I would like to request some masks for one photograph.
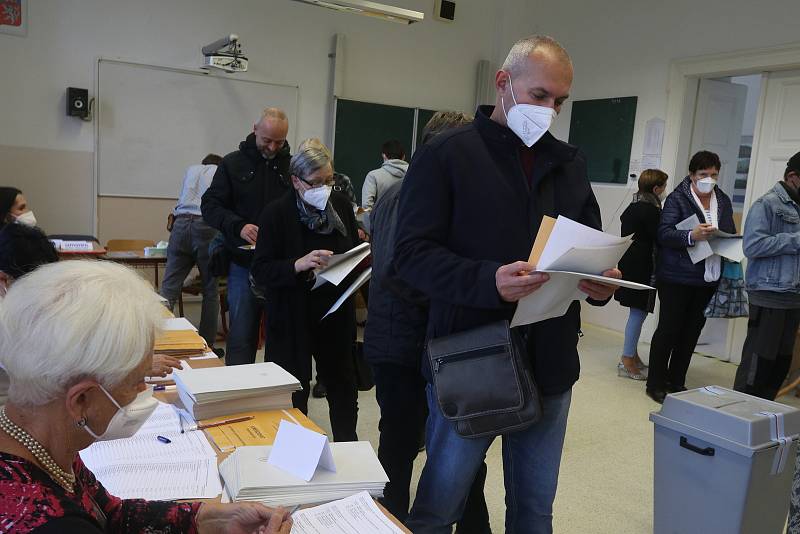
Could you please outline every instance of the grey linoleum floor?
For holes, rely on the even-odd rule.
[[[616,367],[622,343],[622,335],[587,325],[580,346],[582,369],[581,378],[574,389],[557,495],[554,506],[554,529],[555,533],[640,534],[652,532],[653,429],[647,415],[659,406],[645,396],[643,383],[617,377]],[[501,450],[498,439],[489,450],[487,461],[489,470],[485,490],[494,533],[502,533],[505,510]],[[686,380],[689,388],[711,385],[731,386],[736,369],[735,365],[695,354]],[[379,411],[372,391],[359,393],[359,439],[368,440],[377,448]],[[311,399],[309,416],[326,431],[330,431],[326,401]],[[424,452],[416,460],[414,486],[425,461]],[[800,399],[787,396],[778,400],[800,407]],[[646,361],[650,345],[641,343],[640,355]]]

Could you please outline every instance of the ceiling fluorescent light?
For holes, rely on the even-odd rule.
[[[319,6],[343,12],[350,12],[373,17],[388,21],[404,24],[410,24],[424,20],[424,13],[379,3],[363,0],[293,0],[295,1]]]

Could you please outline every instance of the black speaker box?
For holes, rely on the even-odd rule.
[[[67,116],[74,116],[82,118],[88,117],[89,113],[89,105],[88,90],[79,88],[67,87],[66,110]]]

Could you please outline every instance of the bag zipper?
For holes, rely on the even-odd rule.
[[[452,355],[437,357],[434,361],[433,373],[438,373],[440,366],[444,363],[456,362],[469,359],[473,359],[485,356],[505,354],[506,353],[505,349],[507,345],[503,344],[503,345],[490,346],[474,351]]]

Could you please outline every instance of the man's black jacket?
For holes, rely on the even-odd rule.
[[[210,186],[202,197],[201,210],[206,223],[222,232],[225,238],[225,245],[231,253],[233,261],[249,269],[253,253],[237,248],[247,242],[241,238],[240,233],[245,224],[257,224],[262,210],[268,203],[281,197],[289,188],[289,178],[290,148],[287,142],[272,160],[265,159],[255,144],[255,136],[252,132],[239,146],[239,150],[227,154],[217,169]]]
[[[427,337],[434,338],[503,319],[511,319],[516,306],[502,301],[496,289],[495,274],[499,266],[528,258],[543,214],[562,215],[594,228],[601,228],[600,210],[587,177],[585,157],[576,147],[560,141],[547,132],[534,146],[534,167],[530,187],[520,159],[521,142],[511,130],[491,120],[492,106],[481,106],[472,124],[442,134],[417,150],[401,190],[394,261],[399,277],[431,298]],[[577,380],[580,372],[577,345],[580,328],[580,304],[575,300],[564,316],[533,324],[529,328],[529,350],[536,380],[545,396],[567,391]]]

